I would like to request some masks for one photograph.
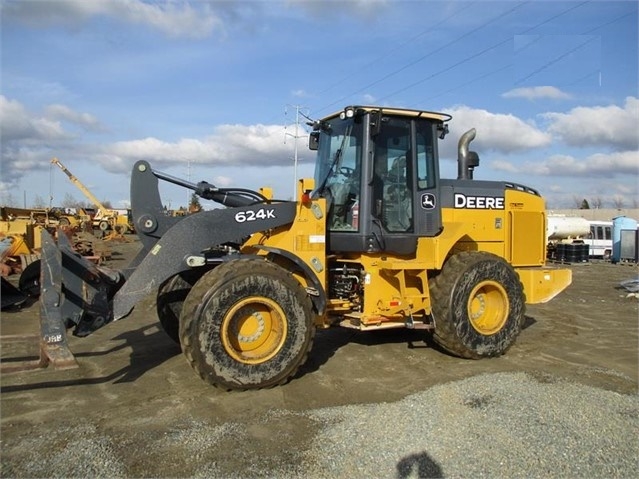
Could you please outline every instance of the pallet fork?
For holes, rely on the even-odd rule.
[[[48,266],[41,268],[40,282],[41,286],[40,309],[40,335],[8,335],[2,336],[2,341],[17,342],[29,341],[34,339],[39,340],[39,360],[4,363],[0,366],[0,372],[5,373],[18,372],[45,368],[50,364],[56,369],[71,369],[79,367],[77,362],[68,345],[65,325],[62,319],[62,312],[61,308],[62,300],[62,253],[49,233],[43,228],[42,233],[42,264]],[[58,238],[64,238],[62,242],[66,241],[70,248],[66,235],[62,234]]]
[[[40,334],[3,336],[1,340],[15,342],[39,339],[40,359],[33,361],[11,362],[0,366],[0,371],[5,373],[45,368],[50,364],[56,369],[68,369],[77,368],[78,364],[68,345],[66,328],[75,326],[74,335],[85,336],[112,320],[111,298],[123,281],[122,273],[99,267],[76,252],[65,234],[57,234],[57,243],[49,232],[43,229],[42,236],[39,313],[40,319]]]

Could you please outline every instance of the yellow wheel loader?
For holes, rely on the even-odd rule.
[[[502,355],[515,341],[524,323],[525,304],[548,301],[571,284],[571,271],[545,267],[546,215],[544,201],[536,189],[510,182],[473,180],[473,171],[479,164],[478,154],[468,149],[476,131],[470,130],[459,139],[457,179],[442,179],[439,174],[438,143],[448,132],[448,114],[386,107],[352,106],[313,123],[308,146],[317,153],[314,179],[300,179],[296,201],[276,201],[268,189],[257,191],[235,188],[219,188],[206,182],[193,184],[155,170],[144,160],[134,164],[131,181],[131,201],[135,227],[144,247],[128,268],[117,272],[90,264],[72,251],[62,235],[58,243],[43,237],[42,314],[44,349],[51,362],[67,365],[65,330],[72,328],[76,336],[85,336],[108,323],[126,317],[141,298],[157,292],[157,315],[162,328],[179,344],[192,368],[207,382],[226,389],[256,389],[283,384],[293,376],[309,355],[316,329],[338,326],[364,331],[397,328],[422,329],[449,353],[475,359]],[[176,218],[165,214],[158,187],[161,180],[192,189],[200,198],[220,203],[227,207]]]

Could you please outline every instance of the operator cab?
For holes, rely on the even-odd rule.
[[[442,229],[441,210],[439,204],[439,172],[437,138],[443,138],[448,131],[446,123],[451,117],[445,114],[413,110],[360,107],[349,107],[342,111],[316,122],[309,141],[309,148],[317,151],[314,197],[326,197],[328,213],[329,249],[335,252],[386,252],[401,255],[415,254],[418,237],[437,235]]]

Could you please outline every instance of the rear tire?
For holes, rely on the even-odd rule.
[[[185,299],[193,286],[202,274],[200,270],[189,270],[170,277],[158,288],[156,303],[156,308],[161,327],[175,343],[180,344],[179,327],[179,320]]]
[[[452,353],[461,357],[475,359],[502,355],[515,341],[522,328],[525,310],[525,299],[522,285],[514,269],[500,257],[486,252],[462,252],[451,257],[445,264],[440,274],[430,282],[433,317],[435,321],[434,340],[443,348]]]
[[[261,259],[242,259],[224,263],[204,275],[193,287],[184,302],[180,319],[180,338],[183,350],[190,364],[203,379],[211,384],[228,389],[246,390],[270,387],[285,383],[305,361],[311,348],[315,331],[311,301],[302,285],[285,270],[274,264]]]

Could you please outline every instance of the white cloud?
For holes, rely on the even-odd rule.
[[[375,96],[369,94],[365,94],[364,96],[363,94],[363,100],[364,104],[369,105],[374,105],[376,102],[376,97],[373,97]]]
[[[82,24],[92,17],[105,16],[129,23],[149,26],[173,37],[203,38],[223,29],[222,21],[212,11],[208,4],[201,2],[194,2],[200,8],[195,8],[188,2],[179,2],[169,1],[149,3],[139,0],[57,0],[53,1],[19,1],[7,2],[2,5],[2,13],[5,18],[12,19],[33,27],[56,25],[74,26]]]
[[[512,163],[508,161],[502,160],[495,160],[490,162],[490,168],[497,171],[503,171],[511,173],[515,173],[519,171],[516,166]]]
[[[48,169],[50,158],[62,152],[82,148],[75,144],[75,136],[66,130],[60,120],[83,126],[87,130],[97,131],[100,127],[100,123],[94,116],[84,113],[79,113],[63,105],[53,105],[44,109],[42,114],[29,111],[19,101],[7,99],[4,95],[0,95],[0,131],[2,135],[2,140],[0,149],[2,177],[1,192],[10,190],[23,176],[33,171]]]
[[[38,141],[52,141],[70,138],[64,131],[60,123],[45,117],[37,117],[28,112],[20,102],[13,100],[9,100],[0,94],[0,130],[2,133],[2,141],[3,149],[10,142],[20,140],[31,142]]]
[[[557,88],[552,86],[539,86],[535,87],[516,88],[500,95],[504,98],[522,98],[532,100],[543,98],[556,99],[569,99],[571,96]]]
[[[48,168],[51,156],[58,156],[70,160],[79,156],[100,165],[103,170],[114,173],[128,174],[134,162],[141,159],[172,167],[177,164],[190,162],[203,165],[267,167],[291,165],[293,145],[292,141],[284,142],[284,125],[222,125],[215,128],[213,134],[202,138],[186,138],[173,142],[151,137],[100,145],[78,144],[54,117],[88,128],[100,127],[100,121],[90,114],[79,113],[63,105],[51,105],[45,108],[42,115],[30,112],[19,102],[0,95],[0,128],[2,132],[2,180],[5,191],[32,170]],[[220,178],[219,184],[229,183],[230,179]],[[300,162],[304,162],[304,151],[300,156]]]
[[[284,144],[284,129],[282,125],[221,125],[216,128],[214,134],[202,139],[182,139],[176,142],[166,142],[155,138],[118,142],[104,149],[101,163],[113,171],[128,171],[133,162],[144,159],[158,163],[192,162],[202,164],[260,166],[273,166],[290,164],[291,145]]]
[[[479,152],[483,150],[495,150],[504,153],[508,153],[546,146],[551,143],[551,136],[538,128],[533,124],[527,123],[511,114],[492,113],[482,109],[475,109],[465,106],[459,106],[444,110],[453,116],[450,126],[451,133],[444,144],[443,156],[450,158],[457,158],[457,141],[464,132],[471,128],[476,128],[477,136],[471,147]]]
[[[77,125],[88,131],[104,131],[104,129],[96,117],[90,114],[77,112],[64,105],[56,104],[46,107],[44,111],[46,116],[52,119],[63,120]]]
[[[627,97],[622,108],[616,105],[588,107],[576,107],[568,113],[557,113],[551,112],[541,115],[551,122],[547,130],[570,145],[580,147],[597,146],[605,146],[620,150],[639,149],[639,99],[632,97]]]
[[[9,147],[3,142],[2,147],[0,171],[1,171],[0,184],[0,201],[11,195],[20,179],[31,172],[48,168],[48,160],[43,158],[41,149],[28,147]]]
[[[63,125],[70,124],[90,128],[100,125],[99,120],[90,114],[77,112],[64,105],[51,105],[44,108],[42,113],[30,112],[19,102],[0,95],[0,126],[3,135],[2,150],[2,179],[5,189],[33,170],[48,168],[50,157],[55,156],[71,161],[77,158],[95,162],[102,171],[128,175],[134,161],[142,159],[149,161],[161,171],[191,162],[192,167],[196,165],[259,170],[270,167],[288,168],[292,163],[293,141],[285,141],[284,125],[251,125],[227,124],[216,127],[210,135],[198,138],[183,138],[174,142],[154,137],[142,138],[106,144],[94,144],[82,143],[70,135]],[[554,149],[557,154],[532,162],[519,163],[511,153],[549,146],[551,139],[550,133],[513,115],[497,113],[461,106],[447,110],[455,116],[451,124],[451,133],[440,147],[440,155],[451,160],[457,156],[457,141],[463,132],[472,127],[477,128],[477,140],[471,146],[493,170],[545,177],[614,178],[626,180],[639,179],[639,153],[636,148],[613,151],[624,143],[615,135],[600,138],[601,143],[607,138],[610,143],[607,148],[583,158]],[[602,121],[610,120],[611,111],[624,117],[627,122],[637,122],[635,110],[639,102],[634,98],[628,98],[624,107],[576,108],[567,114],[557,113],[549,127],[554,131],[571,124],[569,120],[582,119],[582,129],[596,128],[589,121],[595,113],[603,115]],[[237,182],[221,170],[215,182],[221,186]],[[313,157],[304,148],[304,141],[300,140],[300,164]],[[612,133],[631,136],[622,124],[617,126]],[[491,150],[503,153],[502,157],[491,161]]]
[[[540,176],[586,177],[601,178],[623,177],[634,176],[639,180],[639,151],[626,151],[624,152],[602,153],[594,154],[582,159],[569,155],[555,154],[544,160],[529,162],[519,165],[504,160],[491,162],[490,167],[496,170]]]
[[[233,184],[233,179],[229,177],[225,176],[215,176],[213,180],[213,184],[220,187],[225,187],[229,186]]]
[[[393,4],[387,0],[365,0],[331,1],[297,0],[287,0],[287,3],[292,6],[298,6],[308,11],[314,16],[322,15],[325,16],[331,16],[339,14],[346,15],[355,15],[365,18],[378,17],[385,7]]]
[[[615,186],[616,191],[622,194],[626,195],[635,194],[639,193],[639,185],[635,185],[635,187],[633,188],[627,185],[622,184],[618,182]]]

